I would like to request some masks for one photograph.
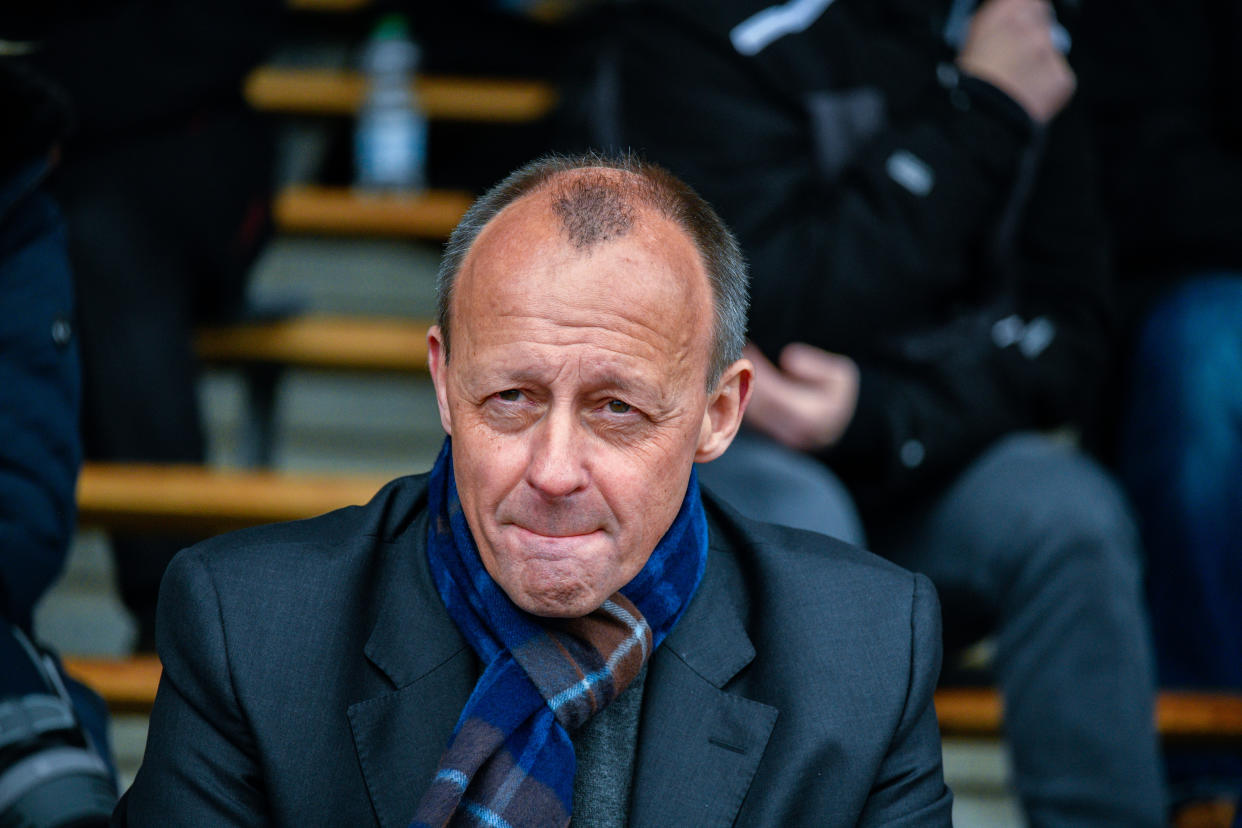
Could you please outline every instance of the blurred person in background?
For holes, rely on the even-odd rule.
[[[100,698],[65,675],[56,657],[33,642],[32,619],[35,605],[59,575],[66,559],[75,519],[75,484],[82,453],[78,427],[79,366],[73,316],[73,292],[61,216],[43,186],[71,119],[63,94],[21,60],[27,43],[6,26],[0,26],[0,108],[8,120],[0,135],[0,824],[42,827],[105,825],[117,792],[108,744],[106,711]]]
[[[242,78],[272,47],[282,12],[279,0],[217,2],[118,0],[100,3],[65,0],[18,12],[33,48],[27,61],[66,90],[76,121],[52,187],[64,210],[78,298],[77,322],[83,363],[83,425],[86,457],[92,460],[203,463],[205,451],[196,387],[198,368],[192,345],[192,330],[199,321],[238,314],[242,306],[247,272],[267,232],[272,154],[270,138],[241,99]],[[138,621],[138,649],[151,650],[156,593],[167,560],[192,538],[113,537],[121,596]]]
[[[1125,319],[1125,382],[1118,395],[1117,467],[1138,511],[1147,554],[1147,588],[1160,682],[1173,687],[1242,690],[1242,5],[1214,0],[1125,0],[1106,4],[1088,4],[1084,13],[1085,75],[1097,141],[1105,206],[1116,251]],[[1174,750],[1166,758],[1173,803],[1190,807],[1218,800],[1219,825],[1235,819],[1242,790],[1242,753],[1236,750],[1215,753]]]
[[[874,550],[933,579],[944,601],[948,649],[994,634],[993,670],[1004,697],[1015,784],[1030,824],[1037,826],[1160,825],[1165,810],[1153,721],[1154,673],[1141,597],[1139,540],[1122,493],[1107,473],[1064,438],[1091,421],[1100,374],[1108,363],[1113,321],[1104,229],[1094,194],[1091,154],[1074,72],[1067,61],[1075,22],[1072,9],[1033,0],[797,0],[793,2],[664,0],[618,4],[581,107],[593,125],[592,143],[635,147],[690,181],[733,223],[753,266],[750,357],[757,368],[747,451],[732,450],[704,470],[704,481],[745,511],[767,515],[774,504],[795,504],[803,515],[850,514],[828,470],[847,484]],[[824,485],[807,486],[807,457],[819,460]]]

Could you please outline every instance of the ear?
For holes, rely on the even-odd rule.
[[[439,326],[434,325],[429,328],[427,336],[428,348],[428,366],[431,374],[436,396],[442,426],[447,434],[452,435],[450,408],[448,404],[446,356],[442,334]]]
[[[755,369],[747,359],[740,359],[726,369],[716,387],[709,396],[695,456],[695,462],[707,462],[721,456],[732,442],[741,423],[746,406],[750,398]]]

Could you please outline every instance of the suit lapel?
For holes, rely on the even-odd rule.
[[[733,823],[763,754],[779,712],[776,708],[721,689],[750,662],[756,654],[734,604],[739,576],[728,554],[712,548],[703,582],[682,619],[654,656],[645,687],[630,818],[633,825],[725,826]]]
[[[377,581],[376,621],[365,649],[366,656],[391,682],[395,689],[350,705],[348,713],[358,759],[380,825],[406,827],[430,781],[460,713],[478,677],[474,655],[445,611],[431,580],[425,555],[426,517],[418,519],[399,545],[391,545]]]
[[[763,754],[779,712],[776,708],[721,689],[754,659],[755,652],[734,603],[743,592],[732,556],[713,547],[702,584],[681,620],[654,656],[645,685],[630,820],[635,825],[676,824],[720,826],[733,824]],[[364,653],[392,684],[393,689],[351,705],[348,712],[359,762],[377,818],[384,827],[408,825],[478,677],[476,658],[445,611],[432,582],[425,557],[426,516],[418,518],[400,545],[392,544],[377,579],[376,621]]]

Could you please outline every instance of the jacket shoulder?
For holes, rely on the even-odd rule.
[[[386,484],[365,505],[345,507],[308,519],[257,526],[226,533],[203,541],[183,551],[201,559],[209,568],[245,572],[258,566],[267,574],[283,555],[313,555],[330,558],[352,549],[395,541],[409,530],[426,504],[426,474],[400,477]]]

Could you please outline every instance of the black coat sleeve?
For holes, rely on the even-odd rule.
[[[179,553],[167,570],[161,585],[158,613],[158,646],[163,672],[151,716],[150,731],[141,769],[113,816],[112,825],[260,826],[270,824],[258,747],[236,692],[217,584],[198,548]]]

